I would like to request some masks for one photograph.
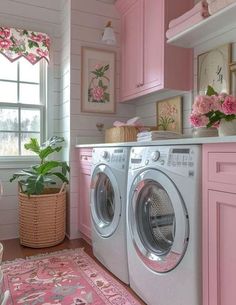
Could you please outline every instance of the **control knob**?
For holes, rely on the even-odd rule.
[[[108,152],[106,151],[102,151],[101,153],[101,157],[105,159],[109,158],[108,157]]]
[[[160,157],[160,152],[158,151],[154,151],[153,153],[152,151],[151,158],[153,162],[154,160],[154,162],[158,160]]]

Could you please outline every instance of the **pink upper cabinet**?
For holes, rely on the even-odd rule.
[[[170,20],[182,14],[193,6],[193,0],[177,0],[173,1],[169,0],[116,0],[116,6],[121,13],[121,86],[121,101],[129,100],[156,91],[164,89],[182,90],[186,91],[192,89],[192,50],[180,48],[166,44],[165,34]]]

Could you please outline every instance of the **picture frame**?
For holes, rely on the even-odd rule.
[[[177,96],[171,98],[165,99],[157,102],[156,104],[157,118],[157,122],[158,130],[163,130],[175,132],[182,134],[183,130],[182,106],[182,100],[183,100],[182,96]]]
[[[81,112],[96,113],[108,113],[112,114],[115,113],[115,52],[106,50],[87,47],[82,47],[81,58]]]
[[[234,96],[236,96],[236,62],[235,62],[231,64],[230,65],[230,77],[231,91],[230,93]]]
[[[208,85],[212,86],[217,93],[224,92],[230,94],[230,72],[229,65],[231,61],[232,46],[230,43],[215,48],[207,52],[198,55],[197,60],[197,88],[198,94],[206,94]]]

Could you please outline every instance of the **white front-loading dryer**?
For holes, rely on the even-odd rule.
[[[90,199],[92,222],[92,244],[93,252],[97,259],[109,270],[116,276],[125,283],[129,283],[127,256],[126,227],[126,204],[127,200],[126,196],[127,190],[127,176],[130,147],[107,147],[105,148],[97,148],[93,149],[92,160],[92,175],[90,193]]]
[[[135,147],[131,149],[128,177],[127,220],[127,243],[130,284],[131,288],[149,305],[201,305],[201,219],[200,215],[201,199],[201,146],[183,146]]]

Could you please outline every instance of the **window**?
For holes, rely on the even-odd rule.
[[[24,149],[24,144],[28,141],[30,137],[36,137],[40,142],[44,138],[46,98],[46,63],[42,60],[33,65],[24,58],[22,58],[12,63],[0,53],[0,156],[17,156],[32,155],[32,153]]]

